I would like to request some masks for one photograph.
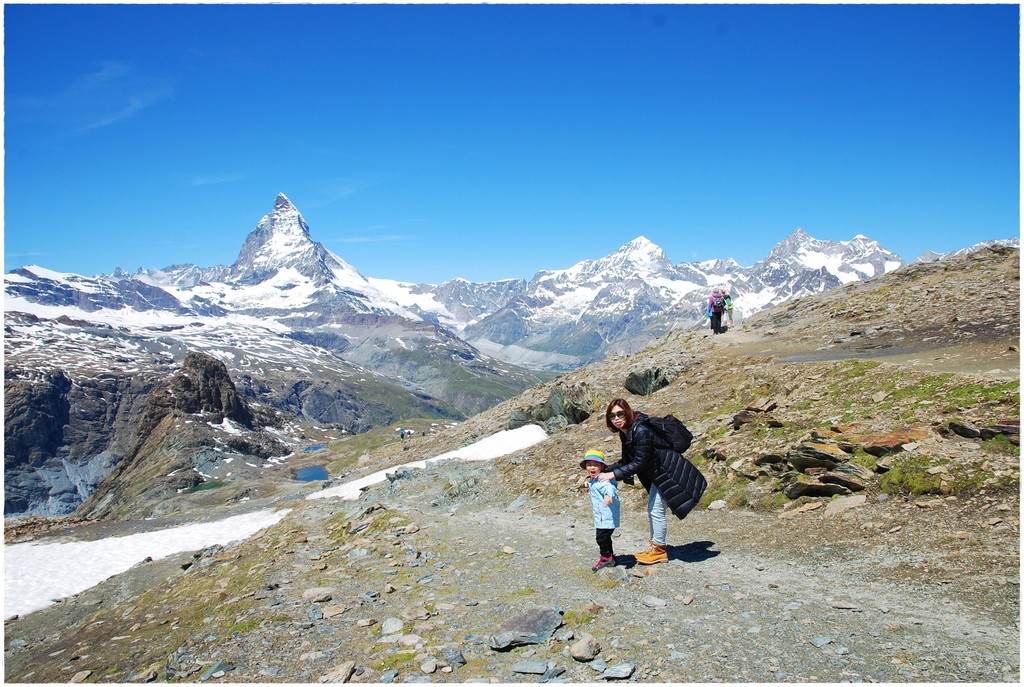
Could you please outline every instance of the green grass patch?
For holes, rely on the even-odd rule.
[[[562,620],[564,624],[570,627],[580,627],[590,623],[596,618],[592,613],[585,611],[580,611],[570,610],[563,613]]]
[[[532,587],[525,587],[504,596],[503,602],[508,602],[517,599],[534,595],[536,592]]]
[[[411,666],[415,659],[416,651],[399,651],[381,658],[376,664],[375,668],[385,672],[389,670],[399,670],[402,668]]]
[[[927,471],[932,465],[930,457],[916,456],[902,459],[880,477],[880,486],[883,492],[890,494],[898,493],[915,495],[936,494],[941,493],[940,486],[944,477],[940,474],[931,474]]]
[[[761,504],[762,509],[774,510],[783,507],[791,501],[786,495],[781,492],[776,492],[762,499]]]
[[[260,626],[260,620],[255,618],[249,618],[229,626],[227,630],[229,634],[239,633],[240,634],[244,634],[252,631],[256,629]]]
[[[1003,455],[1020,456],[1020,447],[1010,442],[1005,435],[1000,434],[983,443],[982,447],[986,452]]]
[[[876,471],[879,459],[878,457],[868,453],[861,448],[858,448],[854,454],[850,457],[850,462],[869,469],[873,471]]]

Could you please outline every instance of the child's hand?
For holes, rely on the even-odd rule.
[[[610,506],[612,504],[613,500],[611,496],[607,494],[604,498],[604,502],[606,506]]]

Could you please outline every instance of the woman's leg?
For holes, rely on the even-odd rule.
[[[651,540],[654,544],[665,546],[667,535],[666,504],[659,491],[656,486],[652,482],[647,506],[649,516],[651,535]]]

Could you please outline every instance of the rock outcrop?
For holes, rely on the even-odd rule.
[[[205,354],[195,352],[186,358],[180,370],[170,381],[152,391],[138,425],[138,431],[124,458],[79,509],[77,515],[92,519],[105,518],[148,517],[166,512],[173,507],[169,502],[174,495],[206,484],[244,475],[250,472],[242,467],[228,468],[234,459],[265,459],[289,453],[289,449],[278,439],[262,431],[257,419],[271,423],[272,415],[252,410],[248,401],[239,395],[223,363]]]
[[[110,373],[88,378],[72,378],[61,369],[31,372],[8,365],[5,369],[5,516],[29,515],[60,516],[71,514],[105,477],[123,456],[133,438],[147,398],[155,383],[155,376],[143,374]]]

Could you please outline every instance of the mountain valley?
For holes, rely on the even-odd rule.
[[[717,337],[697,328],[671,331],[635,351],[608,355],[461,420],[404,439],[377,431],[331,438],[303,459],[327,466],[331,479],[322,485],[282,480],[274,492],[239,498],[240,483],[189,495],[188,506],[154,520],[8,519],[7,544],[81,539],[151,529],[259,509],[292,509],[278,524],[244,541],[140,564],[96,587],[5,624],[5,679],[10,682],[193,682],[501,682],[629,680],[637,682],[1020,682],[1019,248],[995,246],[954,258],[914,265],[759,311]],[[639,567],[630,554],[647,546],[646,493],[622,484],[623,523],[615,538],[619,566],[591,573],[597,549],[577,461],[589,447],[616,456],[619,444],[603,425],[603,406],[617,396],[650,414],[674,413],[697,435],[688,455],[710,481],[700,506],[683,521],[669,521],[670,562]],[[404,466],[531,422],[546,428],[548,440],[486,463],[447,461],[412,470]],[[353,500],[308,497],[384,468],[391,476]],[[498,639],[528,617],[550,619],[550,632],[534,643],[504,648]]]

